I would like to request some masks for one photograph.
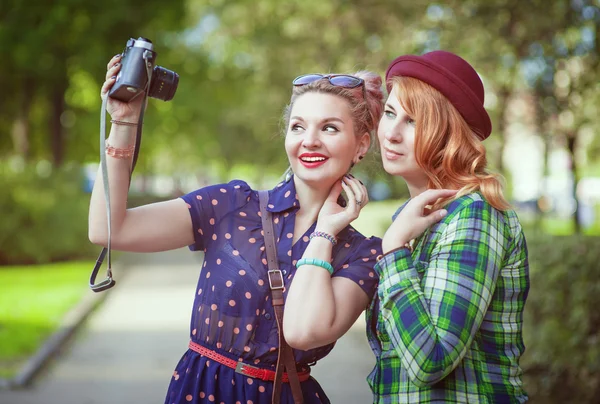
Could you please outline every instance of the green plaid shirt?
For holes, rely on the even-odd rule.
[[[525,349],[522,338],[523,311],[529,287],[527,247],[521,226],[514,211],[501,212],[495,209],[476,192],[455,200],[447,206],[448,215],[417,240],[412,254],[406,249],[384,256],[375,266],[381,279],[377,294],[367,315],[369,341],[376,356],[376,364],[368,379],[376,404],[413,403],[510,403],[525,402],[528,398],[522,387],[519,359]]]

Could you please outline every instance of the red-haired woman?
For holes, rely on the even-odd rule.
[[[519,220],[505,199],[499,179],[486,170],[486,153],[482,141],[491,134],[491,122],[483,105],[484,87],[478,75],[468,62],[450,52],[434,51],[421,56],[403,55],[394,60],[387,69],[386,78],[389,95],[378,131],[384,168],[389,174],[402,177],[407,184],[412,198],[398,210],[382,242],[383,255],[376,265],[380,280],[378,294],[369,311],[369,338],[378,361],[369,379],[376,403],[422,403],[445,402],[497,403],[522,402],[528,400],[522,384],[519,360],[524,350],[522,335],[523,310],[529,287],[527,247]]]

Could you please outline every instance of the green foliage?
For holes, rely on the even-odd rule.
[[[526,304],[524,334],[526,349],[522,362],[525,374],[526,389],[535,403],[594,403],[600,393],[600,301],[600,237],[574,236],[558,236],[554,237],[533,233],[527,236],[530,262],[531,290]]]
[[[66,167],[54,173],[49,162],[42,161],[36,165],[19,166],[18,160],[0,165],[0,208],[3,213],[3,218],[0,222],[0,265],[19,263],[46,263],[52,261],[91,257],[94,250],[87,237],[87,214],[89,202],[89,194],[83,193],[84,181],[81,171],[75,166]]]

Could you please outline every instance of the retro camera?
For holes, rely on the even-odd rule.
[[[170,101],[173,97],[176,91],[179,80],[179,75],[173,71],[167,69],[163,67],[155,65],[157,55],[153,48],[152,42],[148,39],[140,37],[137,40],[132,38],[128,40],[121,61],[122,67],[118,74],[115,82],[108,95],[112,98],[125,102],[128,102],[142,93],[148,85],[148,96],[165,101]]]

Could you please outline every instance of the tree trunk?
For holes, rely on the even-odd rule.
[[[570,166],[572,178],[573,179],[571,192],[571,196],[574,198],[575,208],[572,215],[572,219],[574,226],[576,235],[581,233],[581,224],[579,218],[579,205],[576,190],[577,190],[578,174],[578,168],[575,156],[575,149],[577,138],[576,130],[566,134],[567,146],[569,152],[570,158]]]
[[[13,123],[11,134],[15,153],[20,156],[26,161],[30,158],[30,129],[29,114],[33,97],[34,89],[34,85],[33,80],[29,78],[24,78],[23,83],[21,97],[18,108],[17,116]]]
[[[547,131],[547,126],[548,116],[542,105],[543,94],[540,94],[540,90],[538,89],[535,95],[535,100],[534,104],[536,108],[535,121],[536,131],[543,140],[544,144],[543,171],[543,182],[542,180],[543,188],[540,196],[538,199],[538,206],[535,217],[534,226],[538,231],[542,230],[542,224],[546,211],[540,208],[539,202],[542,201],[546,202],[547,194],[547,180],[549,176],[549,166],[551,143],[551,137]]]
[[[62,77],[56,81],[50,95],[51,109],[51,120],[50,127],[51,131],[50,136],[50,148],[52,152],[52,156],[53,166],[56,168],[60,167],[64,162],[65,149],[64,132],[61,120],[62,115],[65,109],[65,93],[67,89],[67,81],[66,77]]]
[[[510,89],[506,86],[502,86],[498,92],[498,116],[497,133],[499,134],[500,144],[498,150],[497,158],[496,163],[496,169],[499,173],[504,174],[503,154],[504,154],[506,134],[505,135],[506,127],[506,112],[508,105],[508,103],[511,93]]]

